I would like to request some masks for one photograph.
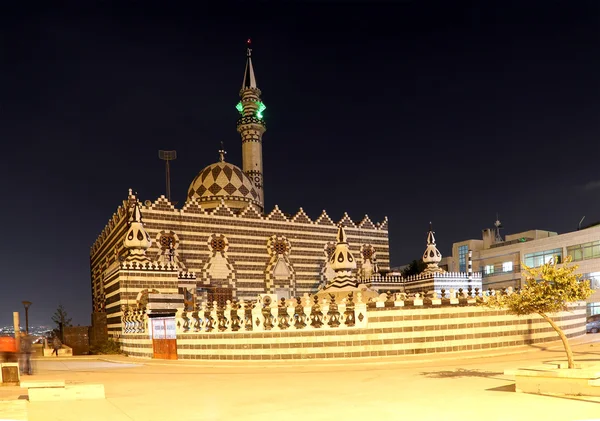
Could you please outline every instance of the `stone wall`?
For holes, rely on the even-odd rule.
[[[89,330],[89,338],[90,346],[93,347],[98,346],[104,343],[108,340],[107,317],[106,313],[102,312],[91,313],[91,318],[92,324]]]
[[[442,353],[513,347],[559,340],[558,336],[546,321],[536,315],[519,317],[510,315],[504,310],[492,310],[480,307],[461,299],[436,305],[424,305],[420,302],[385,302],[370,303],[361,327],[344,325],[340,328],[323,327],[316,329],[309,326],[300,329],[224,332],[215,331],[204,333],[194,332],[192,328],[183,333],[180,319],[178,324],[177,345],[179,359],[241,360],[269,360],[396,356],[405,355]],[[585,335],[585,302],[572,306],[572,311],[556,314],[554,319],[570,338]],[[140,334],[125,334],[120,338],[124,351],[131,356],[152,357],[152,341],[148,333]]]
[[[121,336],[119,341],[121,345],[122,350],[128,355],[133,357],[146,358],[152,358],[153,354],[153,347],[152,340],[148,334],[125,334]]]
[[[68,327],[64,327],[63,332],[63,344],[71,348],[72,348],[72,355],[85,355],[89,354],[90,346],[90,341],[89,334],[90,326],[70,326]]]
[[[383,270],[389,268],[388,219],[374,224],[367,215],[361,221],[354,221],[346,214],[336,223],[325,211],[313,220],[301,209],[293,215],[284,214],[277,206],[267,214],[258,213],[251,205],[239,214],[222,205],[213,210],[205,209],[196,201],[188,202],[181,209],[177,209],[162,196],[149,206],[140,206],[145,228],[154,241],[146,255],[152,260],[160,259],[162,251],[160,240],[162,234],[171,233],[176,239],[174,247],[175,258],[189,271],[197,275],[198,286],[231,287],[235,298],[251,299],[262,293],[274,293],[279,289],[289,290],[291,296],[313,293],[325,282],[327,247],[334,244],[339,223],[344,226],[359,269],[362,264],[361,247],[368,246],[373,248],[378,267]],[[120,256],[127,255],[122,242],[127,230],[129,202],[125,201],[113,216],[92,247],[90,257],[94,311],[107,311],[111,304],[108,290],[111,280],[109,274]],[[269,243],[274,239],[287,245],[282,263],[287,269],[288,275],[281,279],[276,276],[275,269],[280,260]],[[222,239],[227,245],[219,251],[212,246],[212,238]]]

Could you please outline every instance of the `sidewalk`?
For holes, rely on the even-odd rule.
[[[561,341],[537,346],[529,346],[506,350],[489,350],[448,354],[332,360],[234,361],[168,361],[133,358],[119,355],[36,359],[37,371],[28,380],[63,380],[70,384],[104,384],[106,392],[106,400],[50,402],[29,402],[18,397],[28,392],[18,387],[0,387],[0,399],[11,399],[12,411],[10,419],[36,421],[160,421],[177,418],[193,421],[226,421],[230,420],[261,421],[268,419],[327,421],[331,419],[393,421],[399,420],[490,421],[586,421],[600,418],[600,402],[590,399],[540,396],[514,393],[514,382],[503,370],[533,365],[564,358]],[[576,359],[600,361],[600,333],[572,340]],[[0,419],[9,418],[9,412],[3,413],[0,404]]]

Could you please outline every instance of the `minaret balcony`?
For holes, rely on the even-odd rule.
[[[241,89],[239,93],[239,96],[242,97],[249,95],[256,96],[257,98],[260,97],[262,93],[260,89],[256,88],[247,87],[242,89]]]
[[[238,128],[243,125],[252,124],[260,125],[261,126],[266,130],[266,126],[265,121],[254,116],[241,116],[237,121],[236,127]]]

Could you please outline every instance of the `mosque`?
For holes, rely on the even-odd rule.
[[[360,220],[353,220],[346,212],[340,220],[335,221],[324,211],[313,220],[301,207],[295,214],[286,214],[276,206],[270,210],[265,209],[262,152],[262,140],[266,127],[263,114],[266,108],[257,85],[250,48],[248,48],[238,110],[237,130],[241,137],[242,151],[242,168],[226,161],[224,150],[219,151],[219,161],[202,169],[190,183],[186,202],[179,209],[164,196],[143,202],[132,189],[92,246],[90,259],[93,306],[92,323],[103,324],[114,334],[121,331],[123,313],[132,308],[144,308],[157,314],[181,307],[192,308],[198,303],[238,299],[252,300],[263,294],[278,299],[314,293],[333,282],[336,274],[330,259],[335,249],[339,226],[343,227],[354,258],[359,279],[370,279],[372,275],[389,270],[388,220],[375,223],[366,215]]]

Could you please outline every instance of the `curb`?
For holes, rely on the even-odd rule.
[[[234,362],[230,360],[203,360],[199,362],[195,360],[164,360],[144,359],[133,357],[124,357],[133,359],[128,361],[107,357],[95,359],[111,363],[168,366],[204,367],[209,368],[253,368],[310,367],[329,367],[370,365],[374,366],[383,365],[402,365],[437,362],[460,359],[472,359],[496,357],[526,353],[532,353],[536,351],[545,351],[564,348],[562,342],[558,340],[549,343],[545,346],[537,348],[530,346],[512,348],[508,350],[482,353],[478,351],[472,352],[450,352],[442,354],[434,358],[422,358],[421,356],[409,355],[403,356],[401,360],[396,357],[372,357],[317,359],[271,360],[238,360]],[[592,343],[600,342],[600,335],[591,339],[585,337],[570,344],[574,346],[585,345]]]

